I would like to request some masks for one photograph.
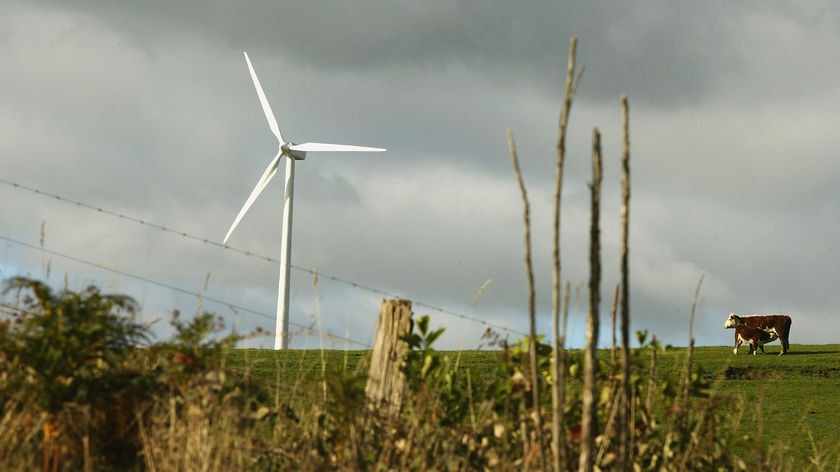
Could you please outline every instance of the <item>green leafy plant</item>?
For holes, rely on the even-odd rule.
[[[431,330],[429,326],[430,318],[426,315],[418,318],[415,323],[416,331],[405,334],[400,338],[408,344],[410,349],[402,367],[408,381],[409,390],[420,400],[414,403],[415,413],[426,416],[434,423],[450,424],[459,422],[463,417],[465,407],[456,400],[461,397],[462,386],[458,380],[458,372],[454,369],[448,356],[435,350],[432,344],[445,332],[444,328]]]
[[[224,329],[224,324],[221,318],[211,312],[202,312],[189,319],[184,319],[176,309],[169,322],[176,332],[169,341],[154,344],[150,349],[154,356],[150,367],[162,373],[163,380],[170,383],[182,392],[186,392],[195,381],[215,379],[219,381],[224,380],[224,365],[225,353],[244,337],[233,332],[223,336],[219,335]]]
[[[145,466],[150,470],[220,470],[227,467],[240,471],[242,464],[255,462],[257,453],[252,451],[251,442],[256,440],[255,429],[270,422],[275,416],[263,403],[259,390],[246,375],[232,375],[225,365],[228,351],[244,337],[235,333],[221,335],[224,328],[221,318],[211,312],[200,312],[188,320],[175,311],[170,322],[176,332],[169,341],[154,344],[146,351],[146,369],[155,374],[157,382],[154,400],[139,416]],[[270,460],[272,456],[266,455],[262,460]]]
[[[14,308],[6,313],[8,326],[0,340],[0,350],[13,375],[7,377],[6,393],[13,391],[31,417],[42,421],[44,448],[44,467],[58,462],[62,448],[88,448],[84,451],[89,457],[92,447],[112,456],[122,456],[127,445],[121,439],[129,437],[131,418],[127,418],[119,406],[143,396],[149,379],[138,371],[127,367],[136,354],[135,347],[148,340],[147,328],[133,320],[138,306],[133,298],[119,294],[105,294],[92,285],[78,292],[68,290],[54,291],[43,282],[23,277],[13,277],[5,282],[4,297],[14,299]]]

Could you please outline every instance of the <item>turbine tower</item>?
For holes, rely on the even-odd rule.
[[[270,129],[278,140],[278,152],[264,172],[231,225],[223,241],[225,245],[242,218],[277,171],[281,158],[286,157],[285,191],[283,213],[283,223],[281,239],[281,252],[275,340],[275,349],[288,349],[289,303],[291,236],[294,184],[294,173],[295,161],[305,159],[307,152],[383,152],[383,148],[321,143],[307,143],[297,144],[285,141],[282,136],[275,117],[246,51],[245,58],[255,88]]]

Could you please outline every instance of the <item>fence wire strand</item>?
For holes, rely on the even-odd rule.
[[[176,229],[60,195],[0,178],[0,183],[16,189],[25,191],[88,210],[145,226],[199,243],[230,251],[266,262],[279,265],[280,261],[274,258],[238,248]],[[200,297],[205,300],[231,308],[235,312],[247,313],[264,318],[274,320],[275,316],[271,315],[226,301],[159,281],[95,263],[70,255],[51,250],[8,237],[0,236],[0,240],[16,245],[48,254],[146,283],[175,292]],[[525,332],[519,331],[506,326],[480,319],[419,300],[412,300],[413,305],[446,315],[515,335],[528,336]],[[340,284],[388,298],[405,298],[393,293],[333,275],[317,270],[318,277]],[[328,332],[318,332],[310,327],[289,321],[290,323],[300,329],[369,348],[369,345]],[[290,268],[315,276],[315,270],[290,264]]]

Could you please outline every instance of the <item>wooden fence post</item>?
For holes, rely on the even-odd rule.
[[[413,327],[411,304],[409,300],[382,300],[378,323],[370,365],[369,375],[366,386],[366,394],[370,407],[384,416],[393,416],[399,413],[406,386],[406,379],[401,367],[405,359],[410,346],[399,337],[411,332]]]

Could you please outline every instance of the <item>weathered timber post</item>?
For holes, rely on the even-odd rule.
[[[409,347],[400,337],[411,332],[413,327],[411,304],[409,300],[382,300],[377,329],[375,337],[368,380],[366,386],[366,394],[370,407],[385,416],[393,416],[399,413],[406,386],[406,379],[401,367],[405,360]]]

